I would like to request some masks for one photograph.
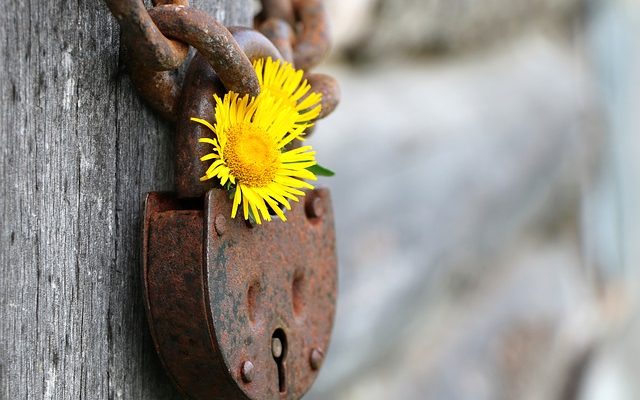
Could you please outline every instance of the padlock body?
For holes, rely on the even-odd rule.
[[[178,199],[170,193],[151,193],[146,200],[143,239],[143,282],[148,319],[156,348],[168,374],[183,392],[195,399],[298,399],[309,389],[318,374],[318,355],[326,352],[334,318],[337,283],[337,272],[333,216],[328,190],[312,190],[287,212],[287,223],[277,220],[253,226],[240,218],[230,219],[231,203],[225,190],[211,189],[202,204]],[[280,345],[274,353],[274,337]]]

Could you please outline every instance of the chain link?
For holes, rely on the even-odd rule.
[[[179,110],[178,104],[182,89],[182,82],[176,71],[187,60],[189,45],[193,46],[210,64],[227,89],[246,94],[257,95],[259,91],[258,81],[250,61],[252,57],[259,54],[285,60],[306,71],[316,66],[327,55],[330,45],[326,11],[322,0],[262,0],[263,10],[255,19],[256,27],[268,40],[255,31],[238,28],[228,29],[208,14],[188,6],[188,0],[154,0],[152,9],[147,10],[142,0],[106,0],[107,4],[121,26],[124,57],[132,82],[139,93],[154,109],[171,121],[175,121]],[[339,89],[336,81],[327,75],[306,73],[306,77],[315,91],[323,93],[322,112],[320,118],[324,118],[334,110],[339,100]]]
[[[142,0],[106,0],[107,5],[120,24],[123,42],[127,49],[128,54],[135,55],[136,63],[153,70],[160,71],[177,69],[184,62],[188,54],[188,46],[169,39],[163,35],[154,23],[146,9]],[[162,1],[162,3],[170,3],[184,6],[188,5],[188,0],[176,0],[172,1]]]
[[[256,17],[255,24],[257,29],[273,42],[285,60],[292,63],[297,68],[307,71],[306,76],[314,91],[322,93],[322,111],[318,119],[324,118],[334,111],[340,99],[340,93],[337,81],[328,75],[308,72],[320,63],[328,53],[331,42],[328,24],[328,17],[322,0],[261,0],[263,11]]]
[[[292,60],[296,67],[307,71],[318,65],[327,54],[330,48],[331,41],[328,26],[328,17],[322,0],[262,0],[263,11],[258,15],[255,22],[258,29],[276,44],[281,53],[286,54],[293,53]],[[289,31],[283,27],[285,23],[291,28]]]

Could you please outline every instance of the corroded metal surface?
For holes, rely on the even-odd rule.
[[[290,60],[289,46],[292,49],[293,63],[297,68],[307,71],[318,65],[330,51],[331,39],[328,24],[328,19],[323,0],[261,0],[263,11],[255,18],[255,26],[268,37],[284,55],[286,60]],[[283,29],[282,24],[290,25],[291,33]],[[289,43],[285,43],[288,38]]]
[[[185,42],[196,48],[215,70],[227,89],[242,94],[257,95],[260,90],[258,80],[251,63],[226,27],[220,23],[212,16],[203,11],[188,7],[169,5],[162,5],[149,10],[149,14],[157,26],[165,35]]]
[[[164,118],[170,121],[175,122],[177,118],[177,114],[180,107],[179,104],[181,89],[177,74],[173,71],[156,71],[138,66],[131,60],[132,64],[127,67],[132,82],[138,94],[147,102],[149,106],[160,114]]]
[[[333,217],[328,190],[311,191],[287,213],[289,222],[275,222],[252,228],[241,219],[229,219],[231,204],[226,191],[214,189],[208,193],[204,203],[180,201],[170,194],[151,193],[147,199],[144,222],[144,259],[143,278],[147,312],[157,350],[168,372],[179,388],[195,399],[298,399],[308,390],[315,379],[328,344],[334,317],[337,279]]]
[[[266,48],[265,54],[272,55],[275,46],[262,36],[258,37],[249,33],[243,33],[237,38],[213,17],[202,11],[193,8],[173,5],[161,5],[148,11],[153,26],[165,35],[179,40],[195,47],[216,72],[228,90],[255,95],[259,92],[259,84],[249,59],[244,53]],[[128,70],[136,90],[153,108],[169,121],[177,121],[180,110],[179,103],[183,85],[175,71],[151,68],[140,62],[132,49],[126,48],[125,58],[129,60]],[[236,43],[237,39],[243,39],[242,43]]]
[[[175,165],[175,186],[178,197],[200,197],[215,185],[215,180],[200,181],[200,177],[204,176],[207,168],[206,164],[200,161],[200,157],[212,151],[210,145],[198,142],[201,137],[212,137],[213,133],[201,125],[190,121],[191,117],[203,118],[215,125],[214,100],[212,95],[224,96],[225,90],[224,86],[211,67],[200,55],[196,54],[192,61],[186,73],[183,88],[182,105],[176,127],[175,146],[176,150]]]
[[[136,90],[149,104],[153,109],[157,111],[165,118],[174,121],[176,117],[177,106],[180,90],[180,86],[173,70],[179,68],[187,58],[189,46],[187,44],[169,39],[163,34],[152,20],[142,0],[106,0],[108,6],[120,24],[122,36],[122,50],[127,69]],[[189,0],[156,0],[153,5],[166,5],[187,6]]]
[[[124,58],[134,86],[140,95],[165,118],[175,122],[178,118],[180,97],[183,83],[175,72],[187,57],[188,45],[193,46],[208,61],[227,89],[243,94],[258,95],[260,86],[248,59],[261,57],[272,52],[262,50],[275,47],[280,58],[293,63],[298,68],[307,71],[318,64],[328,52],[330,43],[326,12],[322,0],[263,0],[263,17],[257,24],[268,40],[253,33],[244,34],[238,27],[234,35],[213,17],[206,13],[188,6],[188,0],[156,0],[152,9],[146,10],[141,0],[106,0],[122,28]],[[322,118],[334,110],[340,92],[334,79],[329,82],[318,80],[322,85],[317,91],[323,91],[324,97]]]
[[[306,70],[306,78],[312,86],[313,91],[322,93],[322,111],[318,119],[324,118],[334,111],[340,100],[340,90],[337,81],[329,75],[308,73],[311,69],[321,62],[328,52],[330,47],[330,38],[327,19],[327,14],[322,0],[262,0],[263,10],[256,19],[255,24],[258,28],[275,46],[282,55],[283,59],[293,64],[296,68]],[[288,10],[292,10],[294,22],[292,22]],[[312,128],[307,131],[308,136],[313,132]]]
[[[335,79],[329,75],[317,73],[312,73],[305,75],[314,92],[318,92],[322,94],[322,107],[321,112],[317,119],[322,119],[333,113],[340,101],[341,94],[339,85]]]
[[[210,399],[213,387],[218,388],[221,398],[242,398],[239,389],[227,384],[228,380],[224,375],[225,365],[211,340],[208,326],[206,294],[203,288],[204,277],[202,248],[204,223],[202,211],[176,201],[167,194],[150,193],[147,198],[144,223],[143,281],[148,318],[156,349],[168,374],[180,390],[196,399]]]
[[[275,46],[281,54],[284,60],[293,64],[294,60],[293,49],[292,44],[295,39],[295,35],[291,25],[282,19],[273,18],[269,18],[259,25],[259,29]]]
[[[106,0],[109,9],[120,24],[123,40],[131,53],[135,55],[136,63],[154,71],[162,71],[176,69],[183,63],[187,56],[188,46],[165,37],[151,19],[142,0]],[[188,5],[188,0],[182,0],[170,1],[166,0],[162,4],[170,3],[184,6]]]
[[[294,53],[294,62],[296,67],[306,71],[311,69],[320,63],[329,52],[331,41],[326,11],[322,0],[292,0],[295,11],[302,28],[298,33],[296,42],[293,47]]]
[[[254,61],[262,58],[283,59],[281,54],[273,43],[265,36],[259,32],[245,27],[229,27],[229,30],[238,44],[249,60]]]
[[[291,0],[261,0],[262,10],[259,16],[259,19],[264,20],[271,18],[275,18],[283,20],[291,25],[295,24],[295,16],[293,6]]]

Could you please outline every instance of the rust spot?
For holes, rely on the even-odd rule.
[[[256,311],[259,305],[260,283],[256,281],[251,284],[247,293],[247,301],[248,313],[251,323],[255,322],[256,318]]]
[[[294,276],[292,283],[292,303],[294,314],[299,317],[302,314],[304,306],[304,275],[302,270],[297,270]]]

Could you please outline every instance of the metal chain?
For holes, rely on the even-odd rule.
[[[188,46],[169,39],[163,35],[154,23],[146,9],[142,0],[106,0],[107,5],[120,24],[123,41],[129,54],[135,54],[136,63],[157,71],[173,70],[181,66],[188,54]],[[153,4],[172,4],[188,6],[188,0],[163,1],[159,0]]]
[[[340,99],[340,95],[338,83],[333,77],[323,74],[308,72],[320,63],[328,53],[331,43],[328,25],[328,17],[322,0],[261,0],[263,9],[254,22],[258,30],[271,40],[286,61],[291,62],[297,68],[307,71],[306,78],[312,86],[314,91],[322,93],[322,111],[318,119],[323,119],[334,111]]]
[[[171,121],[175,121],[182,87],[182,81],[175,72],[187,59],[189,45],[193,46],[211,65],[227,90],[231,90],[244,94],[258,95],[260,89],[256,75],[247,53],[258,54],[283,59],[306,71],[316,66],[328,52],[330,45],[326,14],[322,0],[262,0],[263,10],[255,21],[257,29],[270,40],[273,45],[256,32],[252,34],[243,33],[242,29],[232,29],[233,33],[207,13],[188,6],[188,0],[153,0],[154,7],[147,11],[142,0],[106,0],[107,4],[121,26],[124,56],[132,82],[141,96],[157,111]],[[336,80],[326,75],[307,73],[306,77],[315,92],[323,93],[322,112],[319,118],[324,118],[334,110],[339,100],[339,90]]]
[[[257,28],[273,42],[287,60],[294,63],[296,67],[307,71],[318,65],[329,51],[331,42],[328,26],[328,17],[322,0],[262,0],[263,11],[257,17],[255,23]]]

